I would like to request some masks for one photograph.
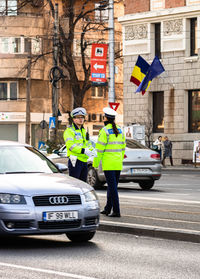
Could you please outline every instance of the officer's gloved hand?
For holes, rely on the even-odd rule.
[[[89,157],[91,157],[93,154],[93,152],[88,149],[90,148],[86,148],[84,153]]]

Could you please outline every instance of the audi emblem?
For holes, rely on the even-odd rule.
[[[65,196],[53,196],[49,198],[49,200],[50,204],[54,205],[58,205],[67,204],[68,202],[68,198]]]

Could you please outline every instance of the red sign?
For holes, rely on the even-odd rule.
[[[91,63],[91,81],[94,82],[101,83],[105,83],[106,81],[106,67],[107,53],[108,45],[106,44],[92,44]]]
[[[116,111],[118,108],[120,104],[120,103],[109,102],[110,107],[114,110]]]

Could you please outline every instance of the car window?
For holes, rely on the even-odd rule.
[[[3,146],[5,147],[0,147],[0,173],[8,173],[35,172],[39,172],[48,173],[59,172],[55,166],[42,154],[35,149],[31,147],[19,146]]]
[[[131,139],[126,139],[126,147],[132,149],[148,149],[148,148],[139,142],[135,140]]]

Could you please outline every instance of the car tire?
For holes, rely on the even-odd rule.
[[[97,172],[92,166],[89,166],[88,169],[87,183],[89,184],[96,189],[102,188],[101,187],[105,184],[99,180]]]
[[[86,242],[92,239],[94,236],[96,232],[95,231],[93,232],[89,232],[73,233],[66,233],[66,235],[70,241],[75,242]]]
[[[140,180],[139,185],[142,189],[143,190],[150,190],[154,185],[154,181],[153,180],[151,181],[141,181]]]

